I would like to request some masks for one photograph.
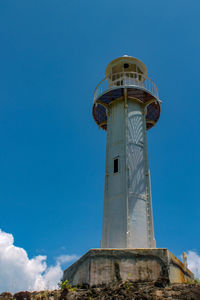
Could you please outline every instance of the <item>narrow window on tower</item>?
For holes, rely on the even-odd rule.
[[[113,169],[114,173],[118,173],[119,171],[119,157],[115,157],[117,158],[114,158],[114,171]]]

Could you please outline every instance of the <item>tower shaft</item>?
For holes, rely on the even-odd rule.
[[[152,207],[150,185],[150,176],[149,171],[147,149],[146,126],[145,105],[137,100],[124,97],[123,99],[112,102],[107,109],[107,135],[106,156],[105,179],[104,204],[103,223],[103,229],[101,245],[102,248],[155,248],[155,242],[153,228]]]

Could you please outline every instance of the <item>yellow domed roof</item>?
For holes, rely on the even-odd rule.
[[[111,71],[115,73],[119,73],[124,71],[124,67],[128,68],[127,69],[127,71],[136,72],[135,68],[137,67],[139,69],[139,73],[141,73],[145,75],[147,75],[147,71],[146,67],[144,63],[138,59],[127,55],[124,55],[124,56],[117,58],[112,61],[108,64],[106,69],[105,72],[105,76],[108,78],[111,73]]]

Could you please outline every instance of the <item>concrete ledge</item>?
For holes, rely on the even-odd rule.
[[[135,282],[140,281],[157,281],[161,280],[167,283],[185,283],[194,279],[193,273],[183,265],[183,263],[174,256],[169,250],[164,248],[156,249],[92,249],[89,251],[70,267],[64,271],[63,281],[68,279],[71,285],[87,285],[92,286],[121,280],[126,281],[130,280]]]

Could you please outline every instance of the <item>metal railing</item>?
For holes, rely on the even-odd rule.
[[[116,73],[112,75],[108,78],[104,78],[97,86],[94,92],[94,102],[103,94],[108,91],[120,87],[133,87],[140,88],[149,92],[158,99],[158,90],[155,84],[150,78],[143,74],[135,72],[123,72],[119,73]]]

